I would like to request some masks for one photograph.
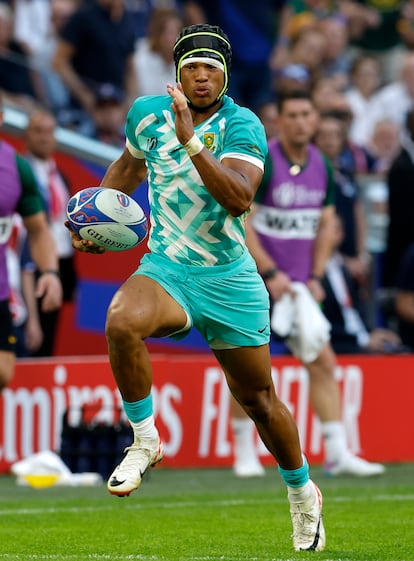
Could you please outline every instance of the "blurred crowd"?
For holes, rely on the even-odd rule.
[[[338,220],[338,240],[326,278],[326,312],[333,326],[332,343],[336,352],[412,352],[414,348],[414,224],[412,212],[414,195],[414,2],[395,0],[258,0],[199,0],[1,0],[0,5],[0,85],[6,105],[17,108],[31,115],[36,111],[42,122],[53,119],[53,126],[64,127],[115,146],[123,146],[125,117],[132,101],[139,95],[166,94],[166,82],[175,83],[175,70],[172,55],[174,41],[183,25],[205,22],[220,25],[228,35],[234,48],[229,95],[258,114],[264,125],[269,139],[277,135],[277,97],[287,89],[309,91],[320,116],[315,127],[314,142],[332,165],[335,177]],[[62,259],[71,258],[70,249],[64,248]]]

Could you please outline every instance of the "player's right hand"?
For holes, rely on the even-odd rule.
[[[97,245],[94,242],[80,238],[72,229],[68,220],[64,224],[69,231],[71,238],[72,247],[77,250],[83,252],[94,254],[101,254],[105,252],[105,248]]]
[[[184,145],[191,139],[194,134],[194,128],[193,119],[182,87],[180,83],[177,83],[177,85],[167,84],[167,91],[172,99],[171,107],[176,117],[175,122],[176,136],[180,143]]]

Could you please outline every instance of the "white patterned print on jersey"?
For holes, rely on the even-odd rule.
[[[148,168],[149,200],[151,208],[151,231],[148,246],[152,252],[183,264],[209,266],[220,265],[235,261],[245,250],[244,216],[232,217],[208,192],[191,160],[176,137],[170,96],[145,96],[137,99],[129,111],[126,127],[127,145],[133,155],[145,157]],[[229,157],[245,160],[263,169],[267,147],[264,129],[258,118],[249,110],[236,105],[231,98],[225,96],[223,104],[217,112],[195,128],[195,133],[218,160]]]

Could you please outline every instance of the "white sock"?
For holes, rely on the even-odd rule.
[[[332,421],[330,422],[325,422],[321,423],[321,428],[324,441],[325,455],[325,461],[328,463],[337,463],[344,455],[348,453],[348,446],[347,446],[345,429],[343,423],[339,421]]]
[[[309,479],[306,484],[300,487],[287,487],[288,491],[288,498],[290,502],[301,502],[306,500],[312,495],[313,489],[313,482]]]
[[[158,431],[155,425],[154,416],[150,414],[150,416],[139,422],[130,422],[132,428],[134,433],[134,438],[139,440],[144,439],[149,439],[153,440],[158,438]]]
[[[254,457],[259,462],[255,439],[255,426],[253,421],[249,418],[232,418],[231,421],[234,443],[234,453],[235,461],[247,461],[251,462]]]

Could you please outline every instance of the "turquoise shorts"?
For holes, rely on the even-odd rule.
[[[269,343],[270,336],[269,296],[262,279],[258,273],[255,262],[249,253],[245,252],[240,258],[230,264],[206,267],[179,264],[160,256],[149,253],[143,256],[140,266],[134,274],[150,277],[162,286],[176,302],[182,306],[190,321],[185,330],[169,335],[175,339],[181,339],[187,335],[193,324],[212,349],[220,349],[245,346],[258,346]]]

